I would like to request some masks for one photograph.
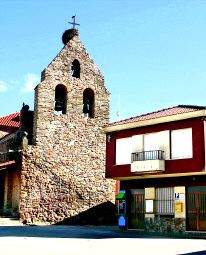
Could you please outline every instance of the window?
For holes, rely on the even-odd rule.
[[[116,165],[118,165],[131,164],[131,160],[132,146],[132,141],[130,136],[129,138],[125,138],[117,139],[116,142]]]
[[[72,68],[71,66],[72,73],[72,77],[79,78],[80,78],[80,64],[78,60],[76,58],[72,63]]]
[[[174,213],[174,188],[172,187],[169,187],[165,188],[156,188],[156,214],[159,215],[173,215]]]
[[[83,113],[85,117],[95,118],[94,117],[94,93],[92,89],[88,88],[84,90],[83,95]]]
[[[64,114],[66,113],[67,101],[67,90],[65,86],[61,84],[60,84],[56,86],[55,91],[55,103],[54,110],[56,114]]]
[[[153,133],[151,134],[146,134],[144,137],[144,151],[147,152],[152,151],[159,150],[160,146],[161,139],[160,141],[158,134],[160,133]],[[151,153],[145,153],[145,160],[153,159],[153,154]]]
[[[145,134],[132,136],[132,151],[134,156],[136,153],[137,158],[140,158],[137,160],[151,160],[160,159],[158,160],[165,159],[170,159],[170,131],[168,130],[158,132]]]
[[[172,130],[171,133],[171,158],[174,159],[188,158],[192,158],[193,154],[192,145],[192,128],[186,128],[188,129]]]

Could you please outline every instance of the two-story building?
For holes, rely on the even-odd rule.
[[[206,124],[205,120],[206,112],[206,107],[186,105],[179,105],[177,106],[146,114],[112,123],[105,130],[107,135],[106,158],[106,177],[119,180],[120,190],[121,194],[117,195],[117,199],[125,199],[127,226],[131,229],[144,229],[150,231],[183,233],[186,231],[202,231],[206,230],[206,173],[205,169],[206,163],[205,147],[206,141]]]

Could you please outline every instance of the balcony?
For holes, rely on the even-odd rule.
[[[154,150],[152,151],[147,151],[132,153],[132,162],[136,161],[151,160],[161,160],[165,159],[163,157],[164,151],[158,150]]]
[[[132,153],[131,158],[131,172],[136,172],[140,173],[145,172],[155,172],[164,171],[165,169],[164,151],[158,150],[153,150],[151,151],[145,151]]]

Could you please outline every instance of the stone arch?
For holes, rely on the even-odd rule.
[[[72,68],[71,66],[72,73],[72,77],[79,78],[80,78],[80,63],[76,58],[72,63]]]
[[[95,118],[94,117],[95,113],[94,109],[95,101],[94,91],[90,88],[86,88],[83,93],[83,113],[85,117]]]
[[[55,103],[54,110],[56,113],[65,114],[66,114],[67,106],[67,89],[64,85],[60,84],[58,84],[55,89]]]

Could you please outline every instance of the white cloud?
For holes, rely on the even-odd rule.
[[[0,81],[0,93],[7,91],[8,88],[6,83],[4,81]]]
[[[21,90],[21,91],[26,92],[32,92],[34,88],[40,81],[40,77],[38,75],[30,73],[28,73],[25,77],[25,81],[24,85]]]

